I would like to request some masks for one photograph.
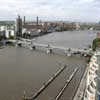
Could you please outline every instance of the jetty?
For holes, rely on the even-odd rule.
[[[26,97],[24,96],[23,100],[34,100],[41,94],[43,90],[45,90],[54,79],[68,66],[66,65],[62,67],[49,79],[45,84],[44,82],[43,86],[31,97]]]
[[[64,86],[58,94],[55,99],[55,100],[59,100],[66,88],[70,82],[73,78],[75,74],[78,70],[78,68],[76,68],[67,81],[66,81]]]

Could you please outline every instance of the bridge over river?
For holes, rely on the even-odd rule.
[[[48,53],[58,53],[66,55],[67,55],[71,54],[69,55],[76,54],[74,55],[79,54],[85,56],[89,55],[91,50],[92,49],[87,49],[73,48],[68,48],[56,46],[51,45],[47,44],[49,45],[45,44],[43,44],[35,43],[34,41],[27,39],[20,39],[22,40],[17,40],[16,44],[17,42],[17,45],[19,45],[23,47],[36,50],[36,49],[44,51]]]

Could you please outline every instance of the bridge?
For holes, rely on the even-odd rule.
[[[37,50],[35,49],[44,51],[48,54],[53,53],[57,53],[67,55],[75,55],[79,54],[85,56],[90,55],[90,53],[91,49],[87,49],[73,48],[68,48],[57,46],[55,46],[47,44],[42,44],[34,42],[32,41],[34,40],[24,39],[20,39],[22,40],[17,40],[16,44],[26,48],[28,48],[32,50]]]

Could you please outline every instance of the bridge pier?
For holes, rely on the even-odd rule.
[[[50,54],[54,51],[50,48],[48,48],[46,52],[48,54]]]
[[[34,44],[32,47],[33,50],[36,50],[36,46]]]

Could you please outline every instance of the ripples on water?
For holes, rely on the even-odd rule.
[[[56,46],[66,47],[71,48],[87,48],[89,44],[90,45],[92,41],[96,36],[96,32],[98,31],[66,31],[64,32],[56,32],[40,37],[39,37],[34,41],[36,42],[46,44],[50,44]]]

